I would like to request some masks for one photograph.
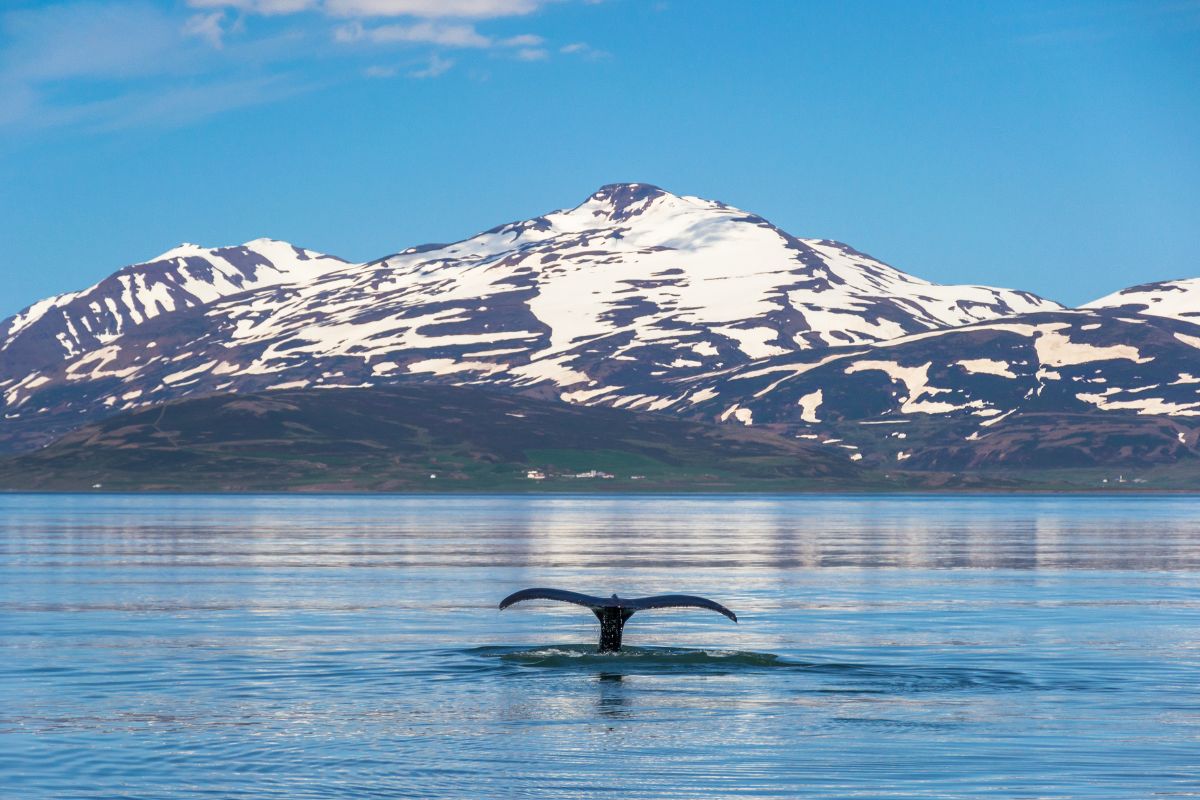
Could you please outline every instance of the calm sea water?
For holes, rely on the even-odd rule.
[[[1200,796],[1200,501],[1188,498],[555,497],[283,498],[0,496],[0,795],[6,798],[688,798],[761,797],[784,798],[1136,798]],[[623,654],[596,656],[597,623],[585,609],[538,602],[497,612],[498,599],[530,584],[630,595],[680,591],[709,595],[739,612],[740,625],[703,611],[641,612],[627,624]]]

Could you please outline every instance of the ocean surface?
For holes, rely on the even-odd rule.
[[[1200,796],[1200,500],[1182,497],[204,497],[0,496],[0,797],[47,798],[1136,798]],[[736,610],[740,624],[700,610],[641,611],[626,625],[624,653],[596,655],[598,625],[587,609],[542,602],[496,610],[501,597],[526,586],[551,586],[599,594],[698,593]]]

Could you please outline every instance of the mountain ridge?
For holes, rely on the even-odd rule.
[[[128,327],[178,309],[204,305],[220,297],[238,294],[254,287],[284,282],[293,272],[314,275],[347,262],[277,240],[260,238],[239,245],[207,248],[185,242],[149,260],[125,266],[90,287],[45,298],[0,323],[0,358],[10,361],[52,359],[56,351],[67,357],[119,337]]]
[[[1200,278],[1191,278],[1152,282],[1126,288],[1084,304],[1081,308],[1114,308],[1137,313],[1200,323]]]

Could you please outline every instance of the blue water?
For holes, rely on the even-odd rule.
[[[0,496],[0,795],[6,798],[726,798],[1142,798],[1200,796],[1200,505],[1192,498],[728,498],[373,498]],[[500,597],[531,584],[631,595],[681,590],[711,596],[737,611],[740,624],[703,611],[641,612],[627,624],[623,654],[595,655],[596,622],[585,609],[539,602],[497,612]]]

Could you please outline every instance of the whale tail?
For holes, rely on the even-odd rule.
[[[633,610],[622,609],[611,607],[593,608],[593,612],[600,621],[600,638],[598,648],[599,653],[616,652],[620,650],[622,642],[623,626],[633,614]]]
[[[736,615],[721,604],[703,597],[678,594],[661,595],[639,598],[620,598],[614,593],[609,599],[569,591],[547,588],[530,588],[513,593],[499,603],[500,611],[522,601],[542,599],[571,603],[589,608],[601,623],[599,653],[618,652],[621,647],[623,626],[636,611],[657,608],[690,607],[716,611],[737,623]]]

